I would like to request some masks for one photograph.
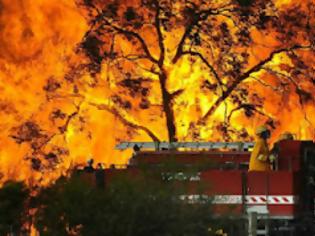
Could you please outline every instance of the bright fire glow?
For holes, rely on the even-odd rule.
[[[76,5],[74,0],[0,0],[0,7],[0,89],[1,93],[0,104],[0,182],[10,179],[24,179],[30,184],[46,184],[76,165],[84,163],[89,158],[93,157],[96,162],[122,164],[127,162],[130,152],[119,152],[114,150],[114,146],[120,141],[152,141],[144,131],[129,128],[114,111],[118,110],[120,115],[133,124],[149,128],[161,140],[167,140],[167,132],[161,106],[161,93],[157,77],[150,75],[152,80],[150,94],[147,99],[151,106],[147,111],[137,108],[126,111],[115,106],[110,98],[120,90],[114,82],[117,76],[108,64],[104,63],[98,76],[98,84],[87,72],[77,75],[78,80],[73,83],[66,80],[68,74],[76,72],[75,66],[86,61],[85,57],[75,50],[89,28],[83,11]],[[218,86],[212,95],[202,86],[205,79],[214,84],[215,80],[198,59],[192,63],[188,57],[183,57],[175,66],[171,61],[183,30],[180,28],[166,34],[165,43],[167,47],[165,68],[168,76],[167,87],[170,93],[183,89],[183,93],[174,100],[175,121],[178,139],[183,141],[196,140],[222,141],[226,139],[214,127],[225,121],[226,117],[236,106],[229,100],[220,105],[213,115],[207,119],[207,125],[198,124],[198,119],[206,113],[210,107],[223,92]],[[263,86],[256,78],[263,79],[271,85],[277,86],[276,78],[263,72],[256,72],[242,84],[250,88],[255,88],[255,92],[264,95],[264,105],[261,109],[265,115],[255,115],[247,118],[242,111],[235,111],[230,119],[233,129],[239,132],[246,128],[250,136],[243,141],[252,139],[255,127],[267,121],[267,117],[278,120],[272,138],[273,142],[283,131],[290,131],[299,139],[315,139],[315,103],[307,103],[302,107],[296,93],[278,94],[269,86]],[[155,43],[156,37],[150,33],[150,29],[146,29],[141,33],[151,45],[149,49],[155,57],[159,53]],[[269,52],[258,47],[252,49],[255,55],[249,58],[249,65],[253,65],[267,56]],[[258,43],[273,45],[278,44],[272,35],[262,35],[258,32],[252,31]],[[117,38],[119,47],[126,53],[134,53],[133,43]],[[270,64],[274,67],[280,67],[283,63],[290,64],[290,59],[280,54]],[[15,136],[18,132],[17,128],[23,126],[27,134],[24,141],[18,142]],[[32,134],[36,136],[34,145],[40,146],[38,153],[33,153],[31,142],[27,140]],[[276,7],[284,7],[291,4],[291,0],[278,0]],[[34,155],[47,155],[38,164],[34,159]],[[140,100],[136,98],[130,102],[132,107],[136,107]],[[235,141],[241,139],[238,134],[232,132],[231,137]],[[144,70],[138,69],[144,77],[148,77],[150,73]],[[59,158],[52,157],[49,153],[56,153]],[[140,62],[141,66],[145,67],[147,62]],[[127,62],[125,68],[133,68]],[[30,128],[32,123],[39,126]]]

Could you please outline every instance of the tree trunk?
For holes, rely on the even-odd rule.
[[[168,136],[169,142],[175,142],[177,141],[176,132],[175,120],[174,116],[172,100],[172,95],[167,91],[166,84],[167,76],[164,70],[162,70],[159,76],[160,83],[162,96],[163,109],[165,114],[166,119],[166,123],[168,131]]]

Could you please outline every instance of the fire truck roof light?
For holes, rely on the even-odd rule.
[[[140,149],[144,149],[165,150],[181,148],[200,149],[232,149],[240,151],[243,150],[247,150],[251,148],[253,148],[254,144],[253,142],[121,142],[120,144],[116,145],[115,149],[120,150],[125,150],[130,148],[134,148],[135,146]]]

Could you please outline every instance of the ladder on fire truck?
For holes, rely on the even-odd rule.
[[[121,142],[120,144],[116,145],[115,149],[120,150],[125,150],[130,148],[142,150],[153,150],[157,151],[164,150],[171,150],[183,148],[184,149],[210,150],[217,149],[229,149],[239,151],[244,151],[253,148],[254,144],[253,142]]]

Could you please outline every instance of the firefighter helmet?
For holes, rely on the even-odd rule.
[[[256,135],[262,134],[262,133],[270,130],[264,125],[262,125],[258,127],[257,128],[255,132]]]

